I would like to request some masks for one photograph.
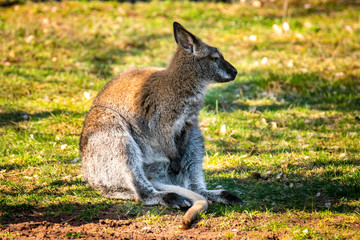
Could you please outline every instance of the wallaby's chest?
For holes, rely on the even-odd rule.
[[[192,126],[196,124],[198,120],[198,114],[202,107],[202,104],[203,94],[199,94],[199,95],[189,97],[183,100],[182,104],[182,108],[180,112],[176,116],[174,119],[173,125],[172,130],[173,128],[173,135],[175,136],[181,133],[188,126]]]

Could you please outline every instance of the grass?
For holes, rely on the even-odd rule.
[[[226,58],[241,72],[233,83],[213,85],[209,88],[200,117],[206,143],[205,171],[209,188],[224,187],[238,194],[245,203],[243,207],[212,205],[207,214],[200,214],[199,227],[225,231],[223,239],[236,238],[236,233],[227,224],[227,220],[243,224],[238,229],[260,237],[268,231],[290,238],[343,239],[359,235],[360,205],[360,120],[360,24],[359,6],[347,4],[339,5],[324,1],[314,1],[308,11],[300,6],[291,6],[291,16],[288,20],[290,32],[276,32],[276,26],[282,27],[281,4],[255,8],[241,4],[203,3],[157,1],[132,5],[126,3],[94,2],[30,3],[0,9],[0,213],[2,222],[9,222],[30,212],[41,211],[47,216],[71,215],[75,209],[80,209],[78,220],[91,221],[99,219],[99,213],[121,203],[116,214],[137,219],[148,224],[166,224],[164,208],[158,207],[143,212],[144,207],[138,204],[105,199],[82,183],[78,144],[83,120],[95,95],[116,73],[133,66],[166,66],[175,48],[171,26],[173,20],[177,20],[205,41],[220,48]],[[209,217],[222,219],[218,225],[209,221]],[[82,237],[70,231],[65,237]],[[250,40],[251,35],[257,36],[255,41]]]

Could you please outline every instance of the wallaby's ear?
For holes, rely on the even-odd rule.
[[[182,25],[176,22],[174,22],[173,25],[174,35],[176,43],[179,44],[186,50],[193,54],[196,52],[198,45],[199,42],[196,36],[195,36],[184,28]]]

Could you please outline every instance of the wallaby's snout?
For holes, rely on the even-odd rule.
[[[232,81],[236,78],[237,74],[237,69],[231,65],[228,61],[227,62],[219,52],[219,57],[215,57],[215,68],[213,68],[214,74],[213,73],[213,78],[215,81],[216,82],[227,82]]]
[[[225,70],[226,74],[223,79],[223,82],[233,81],[236,78],[237,74],[237,69],[230,64],[230,63],[225,60],[223,61],[225,62],[223,67]]]

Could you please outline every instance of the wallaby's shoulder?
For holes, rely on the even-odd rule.
[[[121,108],[125,106],[129,108],[136,108],[135,104],[136,98],[142,90],[144,86],[150,84],[146,82],[151,81],[153,75],[164,71],[164,68],[154,67],[144,67],[142,68],[134,68],[126,70],[122,72],[116,76],[109,82],[105,86],[99,93],[93,103],[93,107],[98,106],[107,106],[112,108],[117,109]],[[127,109],[130,110],[136,110],[134,109]]]

